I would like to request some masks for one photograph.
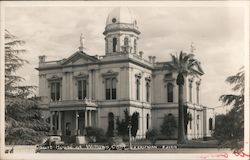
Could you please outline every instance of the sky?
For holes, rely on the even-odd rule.
[[[141,34],[138,42],[139,50],[144,52],[145,59],[150,55],[156,56],[156,61],[166,61],[170,60],[170,54],[183,50],[189,52],[191,43],[195,46],[194,56],[200,61],[205,74],[202,76],[201,97],[201,104],[211,107],[223,105],[218,100],[220,95],[228,93],[232,93],[230,85],[224,82],[228,76],[236,74],[244,64],[244,12],[242,8],[238,7],[221,7],[223,6],[209,7],[205,6],[201,7],[148,7],[130,7],[133,11],[136,17]],[[25,48],[29,51],[24,55],[21,56],[30,62],[17,72],[26,79],[25,83],[28,84],[38,85],[38,71],[34,69],[38,66],[38,55],[46,55],[48,60],[56,60],[68,57],[77,51],[80,44],[79,39],[81,33],[83,33],[88,54],[93,55],[104,55],[104,38],[103,33],[105,26],[106,18],[113,8],[111,7],[102,7],[13,7],[5,8],[5,26],[9,31],[20,39],[26,41]]]

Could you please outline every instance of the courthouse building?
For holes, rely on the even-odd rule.
[[[124,119],[124,111],[126,108],[131,116],[135,112],[139,113],[137,138],[145,138],[146,132],[150,129],[155,128],[159,130],[165,115],[172,114],[178,122],[178,87],[176,84],[176,79],[177,73],[171,72],[162,67],[170,62],[157,62],[154,55],[145,58],[142,52],[138,50],[140,31],[137,24],[137,20],[131,10],[127,8],[115,8],[109,14],[106,21],[106,25],[103,34],[104,36],[105,50],[102,55],[90,56],[84,47],[84,39],[80,37],[80,47],[71,55],[67,58],[56,61],[47,61],[45,56],[39,56],[39,66],[37,69],[39,72],[39,96],[43,98],[40,106],[49,113],[52,133],[57,135],[66,136],[84,136],[84,128],[89,126],[102,128],[106,132],[108,128],[108,124],[118,118]],[[214,124],[214,117],[213,110],[201,105],[201,89],[202,83],[200,78],[194,77],[186,77],[184,88],[184,97],[185,103],[188,107],[187,111],[192,119],[188,124],[187,131],[188,139],[207,137],[211,136],[211,132]],[[201,68],[200,72],[202,76]]]

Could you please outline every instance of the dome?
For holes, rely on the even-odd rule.
[[[109,13],[109,14],[106,21],[106,25],[118,23],[122,23],[129,24],[137,25],[137,23],[134,13],[128,8],[123,8],[119,7],[114,9]]]

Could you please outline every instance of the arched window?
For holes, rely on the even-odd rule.
[[[148,81],[146,84],[146,101],[149,102],[150,100],[150,85]]]
[[[190,80],[189,85],[189,102],[192,102],[192,82]]]
[[[117,42],[117,38],[113,38],[113,52],[116,52]]]
[[[108,132],[107,130],[108,134],[109,135],[113,135],[114,127],[114,122],[115,124],[114,118],[114,114],[111,112],[109,112],[108,115]]]
[[[169,102],[173,102],[173,84],[172,83],[168,83],[167,86],[167,101]]]
[[[105,42],[105,50],[107,54],[108,52],[108,39],[106,39]]]
[[[128,37],[125,37],[124,40],[124,46],[128,46],[129,41],[128,43]]]
[[[197,104],[199,104],[199,85],[198,83],[196,87],[197,99]]]
[[[146,123],[147,131],[149,128],[149,122],[150,118],[148,113],[146,119]]]
[[[136,55],[137,51],[137,40],[135,38],[134,43],[134,52]]]
[[[136,81],[136,99],[139,100],[140,100],[140,80],[138,78]]]
[[[212,130],[213,128],[213,119],[211,118],[209,118],[209,130]]]

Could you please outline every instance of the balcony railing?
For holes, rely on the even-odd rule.
[[[82,100],[64,100],[52,101],[49,103],[50,107],[54,107],[67,106],[87,106],[96,107],[97,105],[95,100],[87,99],[86,98]]]

